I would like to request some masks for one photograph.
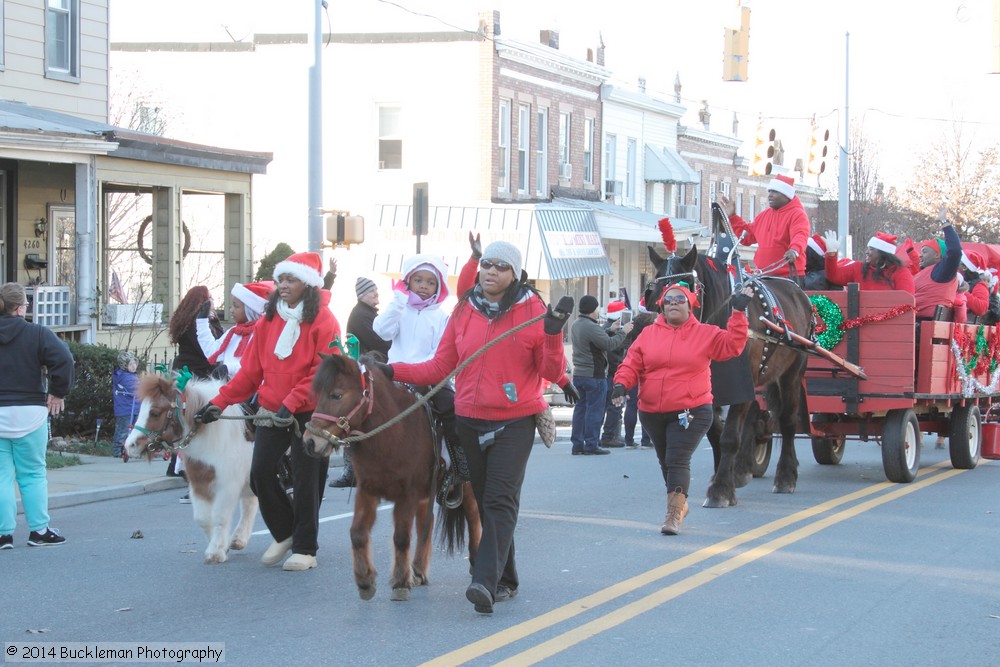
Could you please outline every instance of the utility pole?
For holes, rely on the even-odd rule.
[[[852,250],[849,235],[849,206],[850,202],[849,177],[849,58],[849,31],[845,35],[845,89],[844,116],[839,161],[838,235],[842,242],[845,257],[851,258]]]
[[[322,46],[322,37],[321,26],[322,10],[326,5],[326,0],[309,0],[314,4],[313,47],[314,62],[309,72],[308,151],[308,251],[321,253],[324,231],[323,209],[322,148],[322,70],[321,66]]]

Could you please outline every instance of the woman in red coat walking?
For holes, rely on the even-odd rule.
[[[667,490],[667,511],[661,534],[676,535],[688,510],[686,501],[690,484],[690,460],[698,444],[706,434],[713,420],[710,362],[727,360],[742,353],[748,337],[748,323],[745,312],[752,293],[748,286],[731,297],[732,312],[725,330],[712,325],[700,323],[691,313],[691,308],[699,305],[697,296],[682,284],[668,286],[658,302],[662,316],[645,328],[632,345],[614,377],[613,401],[620,405],[629,389],[639,383],[638,404],[640,422],[652,439]]]

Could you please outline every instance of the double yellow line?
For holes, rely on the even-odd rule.
[[[633,577],[424,663],[424,667],[449,666],[463,664],[521,640],[681,571],[773,533],[876,494],[882,494],[825,517],[739,554],[626,605],[617,608],[592,621],[576,627],[498,663],[502,665],[532,665],[638,616],[721,576],[841,522],[964,472],[955,468],[935,475],[951,462],[941,462],[919,472],[920,480],[904,486],[885,482],[824,502],[732,537]]]

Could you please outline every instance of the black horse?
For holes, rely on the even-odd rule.
[[[754,388],[764,388],[770,415],[779,427],[782,443],[773,489],[774,493],[793,493],[796,487],[798,462],[794,447],[794,438],[801,421],[802,384],[806,366],[806,353],[789,345],[784,334],[765,326],[762,317],[806,338],[813,334],[812,304],[796,282],[783,278],[744,275],[744,283],[753,286],[755,295],[748,308],[750,337],[743,355],[732,361],[712,364],[712,385],[715,398],[715,419],[707,435],[712,446],[716,465],[704,506],[722,508],[736,505],[735,489],[748,483],[753,474],[755,444],[771,432],[765,421],[757,422],[758,411]],[[678,282],[688,282],[699,291],[700,311],[695,312],[701,321],[725,328],[730,312],[729,303],[738,269],[726,262],[725,241],[732,242],[732,236],[722,234],[728,227],[725,215],[717,204],[713,204],[716,244],[721,250],[712,258],[699,254],[694,246],[683,258],[672,254],[664,258],[649,246],[650,260],[656,268],[656,278],[647,287],[644,297],[646,309],[653,310],[664,286]],[[730,405],[725,423],[721,419],[722,405]]]

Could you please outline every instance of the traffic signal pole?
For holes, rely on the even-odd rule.
[[[851,241],[848,236],[849,228],[849,162],[848,158],[849,154],[849,31],[845,35],[845,88],[844,117],[839,158],[839,172],[838,235],[842,242],[845,257],[852,258]]]
[[[322,41],[321,24],[323,0],[310,0],[314,5],[313,48],[314,62],[309,72],[308,149],[308,251],[321,252],[324,233],[322,177],[322,88],[321,51]]]

